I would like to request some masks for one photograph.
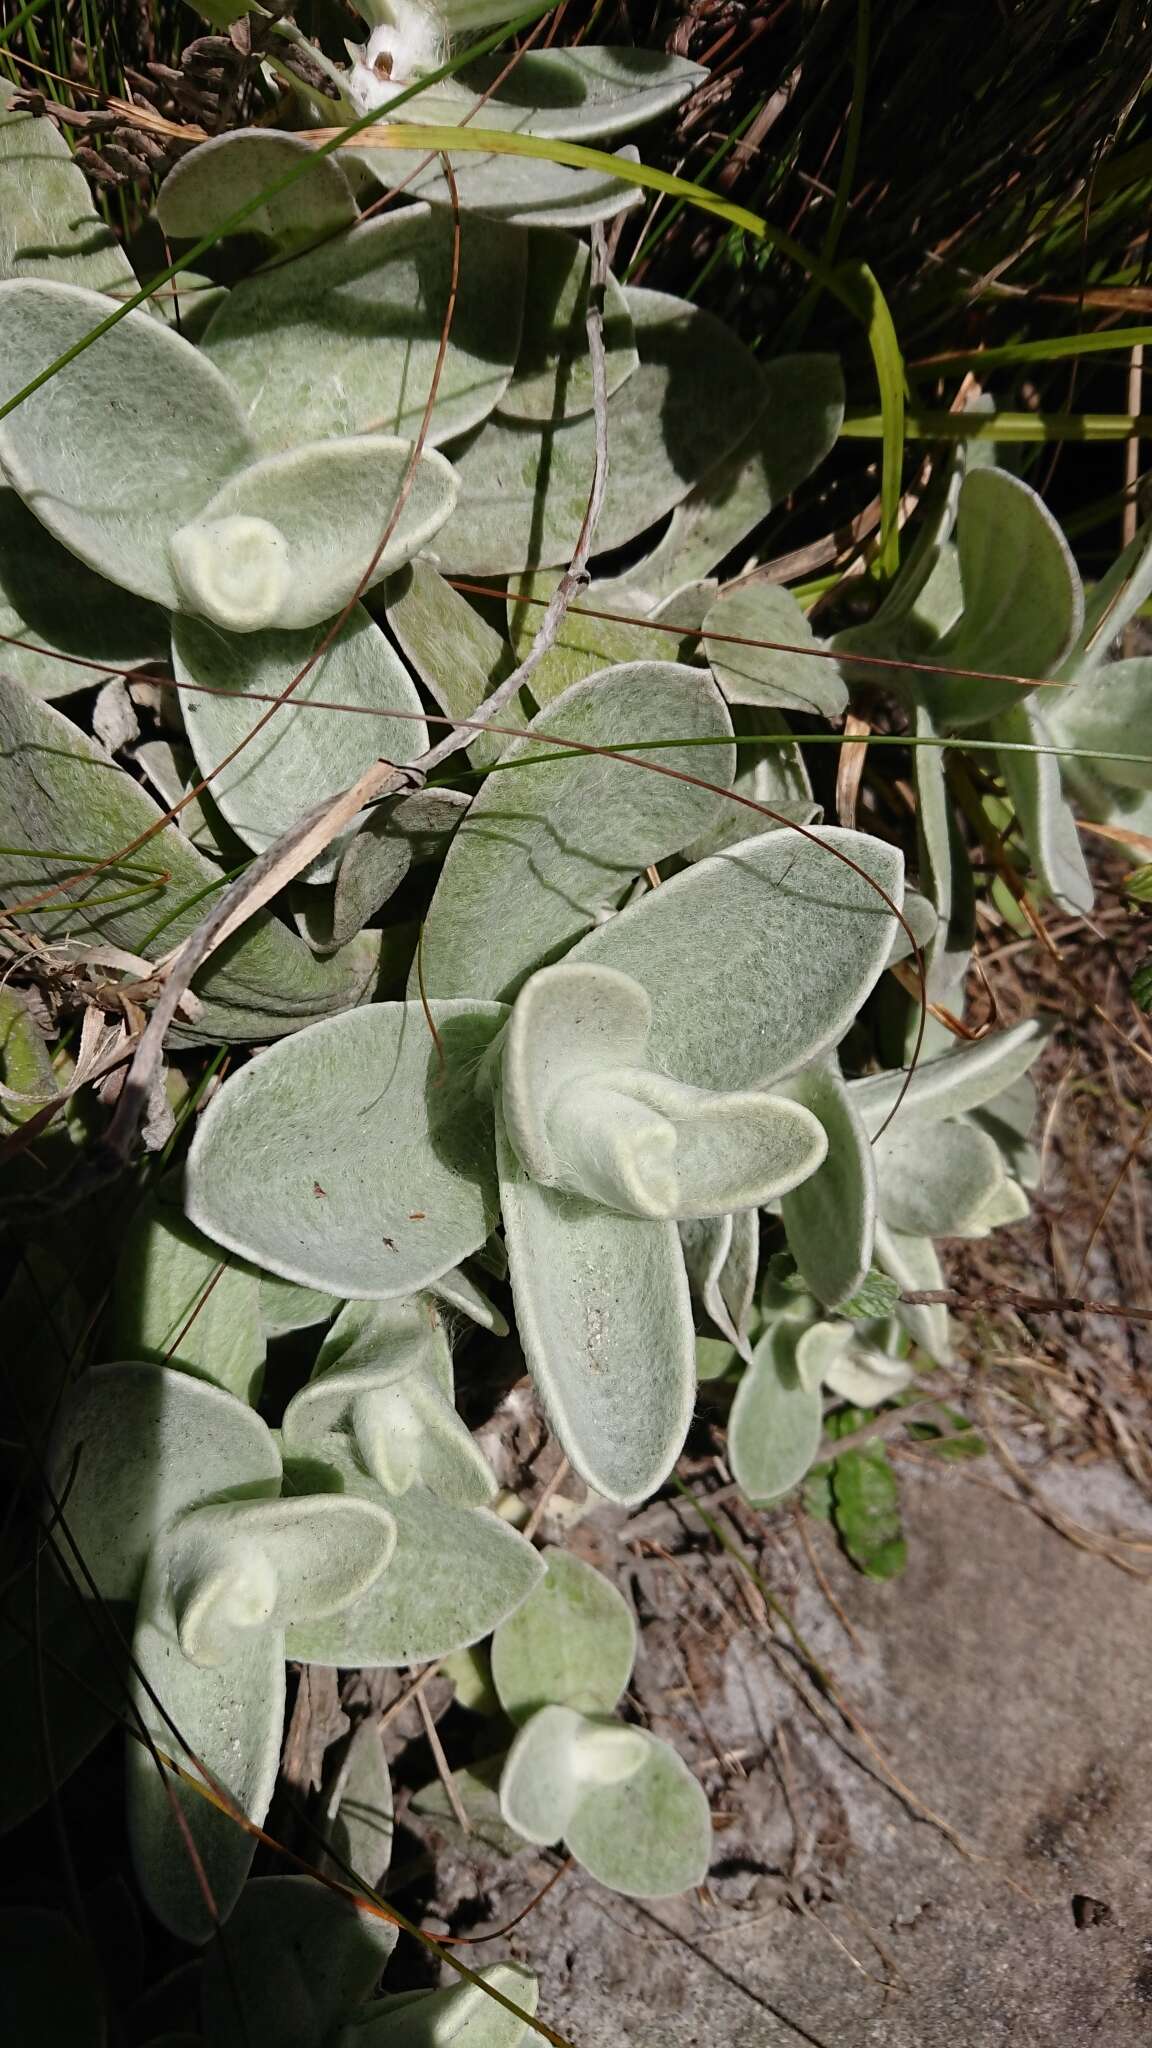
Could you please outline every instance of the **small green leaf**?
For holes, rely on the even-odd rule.
[[[1142,902],[1152,902],[1152,862],[1134,869],[1125,879],[1124,886],[1125,892],[1136,900]]]
[[[899,1576],[907,1560],[900,1513],[898,1484],[882,1443],[846,1453],[834,1461],[830,1477],[836,1526],[845,1549],[855,1565],[868,1577],[883,1579]]]
[[[900,1297],[901,1288],[898,1282],[874,1265],[869,1271],[861,1287],[850,1299],[840,1304],[837,1311],[840,1315],[854,1321],[868,1320],[887,1316]]]
[[[1152,955],[1137,968],[1130,979],[1130,989],[1133,999],[1139,1008],[1146,1013],[1152,1012]]]

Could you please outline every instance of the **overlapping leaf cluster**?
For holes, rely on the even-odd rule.
[[[1152,578],[1143,538],[1085,604],[1068,550],[1034,492],[992,467],[953,478],[873,620],[821,644],[792,594],[751,574],[718,580],[769,512],[830,450],[843,412],[838,364],[819,354],[762,364],[713,318],[663,294],[609,284],[603,310],[605,418],[596,417],[585,228],[631,202],[614,180],[492,156],[422,170],[402,207],[363,221],[382,153],[354,147],[317,160],[306,141],[301,131],[226,134],[189,154],[160,190],[159,223],[177,241],[203,235],[294,168],[296,180],[249,218],[265,256],[228,288],[204,278],[82,344],[132,285],[52,127],[19,111],[1,118],[0,400],[68,360],[1,420],[0,891],[49,950],[86,946],[147,971],[191,933],[225,880],[379,759],[418,765],[430,715],[474,719],[525,650],[584,523],[601,434],[610,458],[591,584],[504,721],[522,733],[478,732],[460,775],[388,796],[327,845],[289,896],[249,918],[200,973],[173,1043],[250,1046],[201,1115],[181,1172],[153,1186],[123,1245],[100,1363],[66,1391],[50,1454],[50,1497],[66,1500],[73,1577],[118,1609],[132,1644],[129,1824],[143,1888],[161,1920],[195,1942],[231,1911],[252,1985],[276,1981],[290,1924],[316,1947],[312,2040],[514,2042],[475,1986],[446,2011],[397,1995],[345,2022],[374,1982],[389,1942],[345,1913],[350,1965],[326,1974],[330,1899],[295,1880],[244,1881],[276,1776],[287,1658],[338,1667],[422,1665],[493,1638],[492,1679],[512,1733],[481,1790],[520,1839],[566,1847],[601,1882],[647,1897],[702,1881],[710,1837],[703,1793],[667,1745],[614,1714],[632,1666],[632,1616],[609,1583],[561,1552],[542,1557],[504,1513],[495,1474],[458,1410],[449,1327],[513,1342],[494,1292],[508,1278],[519,1351],[565,1455],[594,1496],[633,1506],[668,1480],[697,1402],[700,1333],[738,1377],[728,1430],[732,1471],[751,1502],[780,1499],[820,1456],[827,1402],[874,1406],[951,1352],[944,1309],[902,1298],[941,1288],[937,1240],[979,1236],[1026,1213],[1033,1025],[952,1048],[941,1026],[909,1082],[903,1029],[878,1029],[873,991],[917,946],[937,1016],[962,1013],[971,885],[940,740],[989,739],[1041,887],[1079,910],[1092,898],[1049,734],[1093,756],[1076,774],[1135,824],[1148,789],[1103,755],[1136,751],[1147,664],[1104,660]],[[903,701],[916,747],[915,889],[891,840],[822,822],[801,739],[877,688]],[[587,49],[529,57],[484,110],[489,126],[608,139],[678,102],[701,75],[682,61]],[[381,105],[444,51],[416,5],[379,11],[327,111]],[[144,663],[171,665],[148,738],[130,715],[119,760],[53,701]],[[268,1344],[312,1331],[310,1365],[271,1428],[260,1408]],[[47,1087],[34,1018],[17,1005],[6,1024],[6,1071]],[[423,119],[462,120],[496,68],[414,103]],[[357,1752],[368,1811],[391,1814],[380,1745]],[[377,1883],[384,1863],[337,1813],[344,1862]],[[171,806],[204,776],[209,785],[169,823],[143,783]],[[761,1216],[782,1253],[761,1275]],[[71,1742],[71,1763],[104,1728],[97,1716]],[[484,5],[455,10],[464,29],[495,18]],[[225,1998],[206,1961],[203,2010]]]

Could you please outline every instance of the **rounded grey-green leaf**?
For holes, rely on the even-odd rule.
[[[524,237],[495,223],[467,216],[461,222],[458,283],[453,301],[454,233],[451,217],[437,209],[418,205],[359,226],[281,267],[259,272],[234,288],[204,334],[204,352],[232,380],[260,449],[269,454],[307,442],[380,433],[414,439],[423,424],[450,302],[452,324],[426,435],[430,448],[483,422],[506,390],[520,346],[526,271]]]
[[[759,1249],[759,1220],[755,1209],[734,1212],[725,1216],[681,1221],[679,1229],[690,1284],[712,1321],[742,1358],[750,1358],[749,1327],[753,1306]],[[712,1340],[697,1339],[698,1378],[715,1376],[701,1370],[700,1343]],[[715,1365],[716,1357],[709,1355],[709,1365]]]
[[[560,1549],[545,1550],[545,1577],[521,1607],[496,1630],[492,1644],[492,1677],[505,1712],[518,1724],[545,1704],[567,1705],[587,1714],[611,1713],[627,1685],[636,1652],[636,1625],[628,1603],[614,1584],[584,1561]]]
[[[416,1292],[482,1245],[497,1215],[489,1110],[474,1094],[476,1067],[506,1014],[499,1005],[464,1001],[432,1003],[428,1017],[419,1003],[374,1005],[333,1018],[277,1044],[232,1077],[215,1098],[201,1122],[187,1164],[187,1213],[209,1236],[283,1277],[345,1297],[387,1298]]]
[[[939,1058],[919,1063],[911,1076],[901,1071],[880,1073],[848,1083],[852,1103],[873,1137],[900,1102],[899,1119],[924,1125],[951,1119],[990,1103],[1025,1074],[1043,1049],[1044,1038],[1038,1021],[1031,1020],[965,1045]]]
[[[212,796],[222,815],[249,847],[260,853],[321,800],[346,788],[380,757],[402,764],[416,758],[429,744],[419,695],[402,662],[369,614],[358,604],[300,685],[251,740],[248,736],[310,660],[324,635],[320,630],[231,634],[208,622],[179,616],[173,621],[172,654],[187,735],[202,774],[207,775],[239,747],[244,751],[212,777]],[[304,872],[303,880],[317,884],[332,879],[356,821]],[[342,708],[309,710],[312,697]],[[356,926],[341,937],[355,937]]]
[[[9,637],[2,650],[5,671],[38,696],[57,698],[102,682],[109,672],[148,660],[165,659],[168,621],[159,609],[131,596],[88,568],[58,542],[30,512],[15,491],[0,486],[0,632]],[[34,643],[30,646],[12,646],[13,639]]]
[[[396,1547],[396,1523],[385,1503],[334,1491],[273,1499],[233,1501],[202,1506],[183,1516],[168,1534],[169,1574],[178,1638],[183,1655],[196,1663],[213,1666],[231,1660],[252,1628],[282,1629],[331,1622],[364,1595],[387,1568]]]
[[[358,212],[352,190],[333,157],[320,157],[303,136],[263,129],[236,130],[209,139],[180,160],[162,182],[156,203],[156,217],[169,239],[193,239],[221,229],[228,218],[290,172],[299,171],[289,190],[270,195],[242,221],[241,232],[260,236],[284,250],[350,226],[357,220]],[[297,171],[303,161],[309,168]]]
[[[784,1091],[808,1108],[822,1124],[828,1137],[828,1153],[817,1171],[782,1200],[781,1214],[790,1250],[809,1289],[827,1307],[835,1307],[852,1296],[862,1284],[871,1264],[876,1214],[876,1180],[870,1140],[839,1075],[832,1066],[819,1064],[804,1069],[783,1084]]]
[[[700,1087],[726,1089],[763,1086],[805,1064],[841,1037],[885,967],[896,920],[889,905],[903,900],[903,862],[899,851],[874,837],[835,828],[808,833],[780,830],[749,839],[678,874],[581,940],[568,958],[617,967],[645,987],[654,1005],[648,1058],[659,1070]]]
[[[481,1984],[458,1982],[436,1991],[395,1994],[374,2002],[340,2038],[336,2048],[520,2048],[530,2037],[528,2023],[538,2007],[538,1985],[535,1976],[521,1964],[497,1963],[477,1972]],[[517,2008],[513,2013],[488,1994],[481,1985],[492,1986]]]
[[[426,124],[456,123],[476,112],[477,102],[473,95],[489,89],[499,79],[499,89],[482,105],[476,118],[488,127],[549,138],[566,138],[588,143],[627,134],[680,104],[709,75],[704,68],[678,56],[642,49],[587,45],[576,48],[527,51],[509,75],[505,56],[480,59],[452,87],[436,86],[396,109],[395,118]]]
[[[969,471],[960,489],[957,538],[964,602],[959,620],[936,644],[931,658],[944,666],[1040,679],[1053,677],[1076,640],[1083,618],[1083,594],[1075,564],[1061,530],[1036,493],[1020,479],[991,467]],[[1026,685],[986,679],[980,674],[961,677],[937,673],[911,677],[940,729],[982,722],[1017,703]]]
[[[595,543],[598,553],[625,545],[665,515],[749,429],[769,395],[755,359],[716,318],[670,295],[632,288],[625,294],[634,325],[641,365],[607,404],[609,472]],[[459,507],[440,535],[436,553],[446,574],[498,574],[568,564],[583,521],[594,473],[596,422],[590,413],[559,426],[542,439],[538,426],[495,417],[452,451],[462,486]]]
[[[873,1147],[878,1184],[880,1211],[890,1229],[912,1236],[938,1237],[983,1235],[982,1213],[1006,1180],[1003,1160],[994,1139],[970,1123],[937,1122],[927,1143],[923,1129],[912,1117],[905,1121],[898,1116]]]
[[[0,865],[0,899],[11,902],[48,889],[50,899],[32,915],[33,926],[47,938],[93,934],[134,953],[156,958],[180,945],[204,916],[204,900],[221,887],[221,872],[162,813],[146,792],[73,722],[0,673],[0,842],[10,849]],[[323,962],[268,911],[259,912],[210,959],[193,984],[201,1006],[194,1019],[178,1019],[173,1034],[179,1043],[270,1038],[363,999],[378,972],[378,936],[367,935]],[[84,871],[92,862],[105,862],[97,887]],[[121,860],[123,849],[134,846],[140,851]]]
[[[185,1752],[175,1728],[205,1768],[209,1784],[218,1786],[257,1827],[264,1821],[276,1781],[285,1706],[284,1639],[276,1630],[249,1630],[230,1661],[211,1667],[191,1663],[178,1649],[166,1547],[162,1542],[152,1553],[141,1594],[133,1645],[132,1701],[155,1748],[195,1776],[196,1764]],[[147,1745],[129,1740],[126,1760],[128,1833],[137,1880],[151,1910],[171,1932],[192,1943],[207,1942],[219,1924],[204,1895],[205,1878],[218,1918],[225,1921],[239,1898],[257,1842],[229,1813],[173,1774],[161,1771]]]
[[[255,1877],[245,1886],[225,1933],[208,1948],[201,1971],[201,2011],[206,2041],[219,2048],[309,2048],[332,2039],[334,2031],[370,1996],[397,1941],[398,1926],[381,1915],[360,1910],[351,1899],[302,1874]]]
[[[695,1392],[695,1356],[688,1284],[675,1223],[620,1215],[582,1198],[537,1186],[523,1171],[504,1133],[499,1131],[501,1201],[519,1335],[533,1380],[562,1446],[581,1477],[604,1497],[628,1505],[644,1500],[668,1476],[687,1435]]]
[[[532,1593],[544,1570],[535,1548],[489,1509],[452,1505],[415,1486],[402,1496],[385,1496],[370,1480],[345,1472],[345,1483],[387,1507],[396,1522],[397,1544],[391,1563],[364,1595],[337,1618],[289,1627],[286,1653],[293,1658],[341,1667],[391,1667],[432,1661],[485,1638]]]
[[[236,1263],[197,1232],[173,1205],[151,1200],[138,1211],[123,1242],[113,1290],[113,1347],[120,1357],[168,1365],[210,1380],[242,1401],[256,1402],[263,1373],[266,1346],[260,1308],[260,1277],[254,1270]]]
[[[736,446],[713,462],[673,512],[666,531],[646,555],[604,593],[606,603],[628,591],[644,591],[652,599],[668,596],[688,579],[709,575],[818,465],[835,445],[844,416],[844,383],[839,361],[832,355],[783,356],[762,369],[762,403],[754,408],[757,423],[747,426]]]
[[[642,190],[605,171],[573,169],[536,158],[442,152],[430,163],[427,150],[376,149],[362,142],[338,154],[342,165],[354,164],[357,175],[367,174],[387,190],[401,184],[409,198],[521,226],[557,227],[578,230],[635,208],[643,202]],[[635,147],[628,145],[616,154],[633,163],[639,159]],[[447,153],[455,180],[450,186],[440,162]]]
[[[1080,843],[1075,817],[1062,792],[1060,764],[1055,755],[1038,752],[1017,752],[1007,748],[998,757],[999,771],[1016,813],[1017,821],[1032,867],[1042,887],[1066,913],[1085,915],[1093,908],[1095,892]],[[1029,747],[1051,745],[1051,736],[1032,703],[1020,703],[1001,713],[991,727],[992,736]],[[1147,692],[1146,707],[1152,707],[1152,692]]]
[[[170,609],[179,601],[168,551],[169,539],[254,452],[239,401],[227,379],[195,348],[164,323],[133,310],[0,422],[0,455],[9,481],[55,538],[102,576]],[[60,283],[17,281],[0,285],[0,400],[9,399],[107,318],[110,303],[98,294]]]
[[[259,1277],[261,1319],[268,1338],[329,1322],[341,1306],[339,1298],[311,1289],[301,1287],[271,1274],[262,1273]]]
[[[341,1881],[351,1869],[364,1885],[378,1888],[389,1865],[395,1830],[393,1791],[379,1726],[371,1715],[358,1723],[326,1800],[322,1830],[331,1852],[320,1859],[320,1867]],[[386,1929],[390,1923],[377,1920],[376,1925]]]
[[[476,719],[483,716],[483,700],[510,674],[515,662],[507,642],[463,595],[455,591],[428,561],[416,559],[391,581],[385,593],[387,622],[408,662],[441,709],[455,719]],[[469,734],[469,755],[476,767],[487,767],[502,753],[508,742],[506,733],[486,735],[479,731]],[[514,728],[528,722],[532,713],[526,690],[518,692],[497,723]]]
[[[130,1362],[99,1366],[84,1374],[62,1413],[51,1450],[50,1469],[57,1494],[67,1489],[67,1525],[104,1599],[129,1600],[135,1596],[150,1546],[175,1517],[202,1502],[240,1490],[252,1495],[276,1495],[280,1480],[280,1460],[272,1435],[260,1417],[229,1393],[184,1373],[150,1364]]]
[[[594,584],[567,610],[551,647],[531,674],[531,691],[537,705],[544,709],[573,683],[611,667],[657,660],[686,662],[672,636],[653,631],[645,617],[604,619],[594,615],[600,600]],[[562,578],[559,571],[538,571],[510,580],[507,607],[509,634],[517,659],[523,659],[529,652],[550,601]]]
[[[673,1896],[703,1883],[711,1860],[712,1842],[711,1818],[706,1795],[686,1763],[670,1745],[644,1730],[628,1729],[643,1742],[645,1754],[638,1770],[617,1784],[585,1786],[566,1831],[566,1843],[573,1856],[597,1881],[626,1896],[654,1899]]]
[[[506,418],[552,424],[589,412],[595,402],[586,320],[591,253],[587,245],[572,235],[539,229],[529,236],[524,324],[513,376],[496,409]],[[623,289],[610,274],[605,287],[602,321],[606,397],[611,397],[639,367],[632,319]]]
[[[586,752],[553,762],[533,735],[537,730],[593,747],[610,747],[624,733],[629,739],[724,738],[731,732],[727,710],[711,679],[697,670],[664,663],[640,663],[612,669],[573,685],[533,721],[526,737],[509,745],[506,760],[539,759],[539,764],[492,776],[482,787],[449,849],[424,927],[420,965],[427,994],[512,995],[530,971],[559,952],[621,898],[632,877],[693,839],[716,815],[723,798],[670,776]],[[735,771],[735,749],[720,746],[654,748],[644,758],[724,787]]]
[[[458,497],[458,480],[450,464],[434,449],[415,457],[410,442],[381,434],[306,444],[236,471],[194,517],[172,534],[169,551],[176,588],[175,606],[237,633],[273,628],[289,631],[317,625],[357,597],[368,571],[370,588],[421,549],[449,518]],[[383,549],[380,537],[392,527]]]
[[[840,717],[848,702],[848,690],[841,670],[816,638],[806,616],[793,594],[780,586],[758,580],[722,591],[704,620],[704,648],[719,685],[730,703],[793,709],[830,719]],[[736,644],[740,641],[777,644]]]
[[[114,232],[95,210],[87,183],[60,131],[48,117],[11,112],[12,85],[0,80],[0,278],[40,278],[68,283],[101,292],[135,294],[138,282]]]
[[[877,1221],[875,1255],[879,1266],[909,1292],[934,1291],[944,1288],[944,1275],[932,1238],[909,1235],[890,1229],[881,1215]],[[917,1345],[940,1366],[950,1364],[952,1357],[948,1309],[941,1303],[907,1303],[900,1301],[895,1306],[895,1315]]]
[[[1082,766],[1122,788],[1152,789],[1152,765],[1097,759],[1092,756],[1093,746],[1116,752],[1148,753],[1152,718],[1152,660],[1145,656],[1118,661],[1096,669],[1071,689],[1054,696],[1055,707],[1051,719],[1059,743],[1082,753]]]
[[[737,1389],[729,1420],[728,1455],[732,1473],[746,1498],[755,1505],[768,1504],[788,1493],[802,1479],[816,1457],[822,1434],[822,1400],[818,1382],[805,1384],[798,1371],[794,1355],[796,1330],[770,1329],[760,1341]]]

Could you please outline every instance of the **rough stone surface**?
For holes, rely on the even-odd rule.
[[[855,1650],[821,1592],[791,1528],[763,1559],[763,1569],[901,1779],[974,1849],[969,1859],[869,1773],[866,1749],[823,1732],[788,1680],[801,1666],[768,1650],[755,1590],[715,1548],[676,1528],[635,1564],[631,1586],[646,1627],[634,1694],[656,1730],[674,1737],[700,1768],[719,1825],[709,1895],[645,1905],[608,1896],[571,1870],[504,1944],[542,1974],[541,2015],[582,2048],[1002,2048],[1133,2048],[1152,2041],[1152,1644],[1148,1587],[1058,1535],[1028,1510],[997,1493],[987,1460],[975,1468],[902,1469],[910,1566],[899,1582],[869,1583],[843,1562],[827,1529],[809,1524],[822,1568],[860,1641]],[[511,1917],[556,1866],[530,1852],[501,1867],[473,1843],[441,1859],[438,1912],[475,1932]],[[1115,1519],[1133,1522],[1133,1499],[1107,1487]],[[1086,1474],[1093,1509],[1101,1508],[1099,1479]]]

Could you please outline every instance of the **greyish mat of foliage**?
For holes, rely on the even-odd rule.
[[[640,1504],[670,1479],[704,1379],[728,1383],[730,1469],[749,1503],[775,1503],[807,1479],[827,1440],[952,1356],[937,1240],[981,1237],[1027,1213],[1035,1027],[962,1035],[973,896],[941,744],[976,749],[1012,806],[1040,893],[1079,913],[1093,900],[1061,774],[1120,835],[1152,832],[1147,660],[1110,661],[1114,638],[1152,588],[1152,549],[1143,530],[1086,600],[1066,541],[1032,488],[1000,467],[941,469],[913,545],[870,621],[820,641],[795,595],[753,575],[716,575],[835,444],[844,408],[838,361],[822,352],[763,360],[690,302],[604,277],[601,227],[637,196],[610,173],[492,153],[419,168],[401,209],[359,217],[420,155],[351,145],[318,158],[306,134],[379,108],[446,56],[440,25],[410,0],[366,9],[366,41],[297,92],[289,128],[228,132],[187,152],[159,189],[157,219],[178,247],[246,215],[230,286],[194,278],[94,335],[135,284],[55,126],[15,106],[0,119],[0,402],[0,550],[0,889],[39,959],[116,975],[132,1030],[167,961],[239,876],[271,869],[271,887],[210,956],[172,1022],[173,1061],[146,1107],[141,1165],[91,1368],[62,1380],[32,1354],[19,1365],[21,1427],[44,1452],[51,1566],[18,1589],[49,1643],[55,1782],[85,1758],[110,1719],[75,1602],[105,1602],[130,1639],[127,1822],[142,1892],[167,1929],[206,1945],[197,1992],[205,2040],[513,2048],[534,2013],[535,1981],[500,1963],[444,1992],[371,1997],[396,1929],[304,1876],[247,1879],[282,1750],[286,1661],[370,1669],[441,1661],[492,1715],[487,1770],[453,1780],[512,1841],[559,1845],[605,1887],[657,1899],[702,1882],[712,1853],[706,1797],[678,1754],[620,1711],[636,1648],[632,1612],[608,1580],[561,1551],[539,1552],[456,1404],[483,1332],[508,1384],[524,1366],[588,1500]],[[530,54],[483,109],[489,130],[610,143],[679,103],[702,77],[686,60],[584,47]],[[56,1185],[104,1126],[126,1034],[90,1029],[50,1054],[46,1011],[11,988],[1,994],[7,1133]],[[865,691],[884,691],[914,739],[915,840],[825,823],[806,758]],[[328,1870],[378,1888],[388,1864],[392,1797],[378,1733],[364,1725],[327,1816]],[[119,1196],[53,1209],[29,1172],[42,1219],[26,1268],[69,1326],[93,1315],[74,1284],[74,1233],[115,1234]],[[838,1508],[865,1569],[898,1568],[883,1454],[842,1463]],[[29,1750],[7,1793],[10,1825],[46,1798],[34,1661],[17,1623],[6,1645],[13,1740]],[[396,107],[397,118],[459,123],[498,65]],[[297,1377],[261,1410],[267,1347],[292,1332]],[[26,1915],[25,1952],[68,1947],[68,1927]],[[299,83],[285,20],[267,48],[270,77]],[[300,855],[297,824],[364,788]],[[461,0],[451,26],[478,31],[504,10]],[[30,1325],[25,1272],[5,1303],[12,1328]],[[933,1016],[912,1064],[920,980]]]

